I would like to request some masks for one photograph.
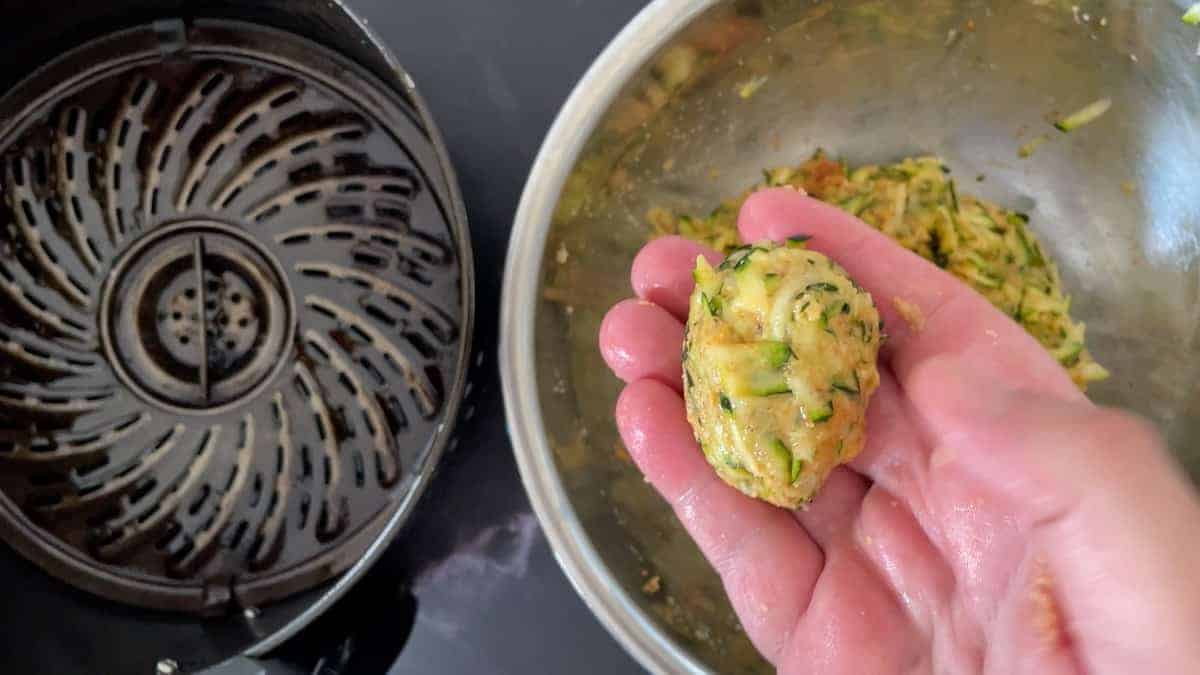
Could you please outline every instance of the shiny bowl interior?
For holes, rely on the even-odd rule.
[[[595,344],[600,320],[610,304],[631,294],[627,270],[650,233],[646,212],[656,206],[700,214],[757,182],[764,167],[798,164],[819,147],[856,165],[927,153],[942,156],[965,191],[1030,214],[1033,227],[1059,264],[1076,316],[1086,322],[1090,350],[1114,375],[1088,390],[1094,401],[1132,409],[1157,423],[1195,478],[1200,473],[1200,189],[1200,29],[1180,22],[1185,3],[1089,0],[961,1],[952,0],[748,1],[658,0],[615,40],[574,92],[542,149],[518,213],[504,288],[502,365],[511,431],[526,487],[566,571],[603,623],[653,671],[769,672],[737,625],[716,577],[668,509],[643,480],[619,442],[611,415],[620,385],[604,366]],[[1049,122],[1103,97],[1114,103],[1102,118],[1067,135]]]

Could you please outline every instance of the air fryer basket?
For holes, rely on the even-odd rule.
[[[82,638],[62,658],[65,672],[122,653],[108,672],[146,669],[166,657],[188,670],[272,645],[327,606],[395,533],[435,466],[461,395],[471,320],[471,269],[462,208],[440,142],[408,78],[338,4],[269,2],[177,7],[151,2],[83,11],[103,13],[64,31],[14,40],[22,68],[0,74],[7,91],[0,106],[0,396],[0,535],[39,571],[5,551],[0,564],[30,583],[19,587],[48,610],[34,612],[27,629],[36,636],[41,621]],[[154,645],[147,655],[99,637],[123,629]],[[311,41],[312,37],[357,56],[357,64]],[[73,50],[35,71],[68,45]],[[38,13],[28,5],[5,16]]]

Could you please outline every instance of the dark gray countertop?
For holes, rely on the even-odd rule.
[[[400,3],[395,0],[354,0],[351,4],[372,26],[415,78],[443,132],[459,177],[470,220],[478,280],[476,350],[483,360],[472,376],[474,387],[464,413],[456,449],[449,453],[413,521],[379,566],[410,582],[417,612],[411,634],[389,672],[393,674],[621,673],[641,671],[586,609],[555,562],[522,489],[505,428],[495,356],[503,261],[512,221],[528,170],[556,113],[591,61],[645,2],[641,0],[442,0]]]

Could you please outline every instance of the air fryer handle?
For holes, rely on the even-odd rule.
[[[263,661],[247,656],[237,656],[217,665],[196,673],[193,675],[345,675],[339,671],[330,669],[323,663],[318,666],[319,670],[305,671],[291,665],[277,661]]]
[[[418,600],[401,580],[404,576],[396,566],[384,565],[370,573],[350,590],[348,594],[295,637],[274,650],[264,660],[240,655],[194,675],[367,675],[387,672],[397,659],[415,623]]]
[[[295,675],[294,671],[284,674],[282,670],[274,673],[268,664],[246,656],[237,656],[210,668],[200,671],[194,675]]]

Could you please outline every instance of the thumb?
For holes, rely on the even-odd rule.
[[[913,401],[939,401],[939,405],[917,407],[938,448],[931,464],[931,481],[950,466],[1014,506],[1017,527],[1027,532],[1031,555],[1043,559],[1052,575],[1072,639],[1077,641],[1085,672],[1132,672],[1153,664],[1200,666],[1200,644],[1193,635],[1200,618],[1200,546],[1194,534],[1200,511],[1196,492],[1153,428],[1133,415],[1083,402],[1006,388],[952,358],[933,358],[909,379]]]
[[[1127,508],[1138,506],[1200,509],[1194,488],[1168,451],[1156,430],[1142,419],[1119,410],[1099,407],[1084,398],[1068,398],[1038,390],[1014,388],[974,367],[960,355],[932,357],[916,367],[906,391],[935,447],[961,461],[964,469],[1001,494],[1026,504],[1033,522],[1054,519],[1091,501]]]

